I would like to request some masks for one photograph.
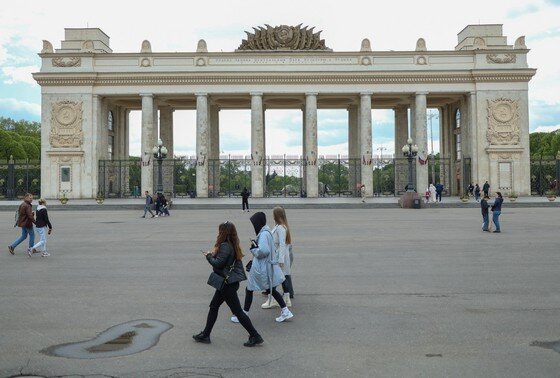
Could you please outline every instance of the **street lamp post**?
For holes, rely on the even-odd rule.
[[[408,162],[408,177],[407,192],[415,192],[413,185],[413,167],[412,163],[414,158],[417,156],[418,150],[418,146],[412,144],[412,139],[408,137],[407,143],[402,148],[403,155],[407,158]]]
[[[161,140],[158,141],[158,146],[154,146],[152,150],[154,158],[158,161],[158,176],[157,193],[163,193],[163,181],[162,162],[164,158],[166,158],[168,151]]]

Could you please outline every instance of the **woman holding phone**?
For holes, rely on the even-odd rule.
[[[233,223],[227,221],[219,225],[217,238],[214,247],[211,251],[202,251],[207,260],[213,268],[213,272],[220,276],[226,278],[221,289],[216,289],[210,304],[206,325],[203,331],[192,337],[195,341],[208,344],[211,342],[210,337],[213,327],[217,319],[219,308],[224,302],[228,305],[232,312],[237,318],[239,323],[246,329],[249,334],[249,339],[243,346],[252,347],[263,343],[264,341],[253,325],[246,313],[242,310],[237,293],[239,286],[239,282],[246,279],[242,262],[243,253],[242,252],[236,228]]]

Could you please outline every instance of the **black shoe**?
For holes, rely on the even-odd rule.
[[[252,347],[263,343],[264,342],[263,338],[259,335],[255,335],[257,336],[250,336],[247,342],[243,344],[244,346],[248,347]]]
[[[290,294],[290,299],[293,299],[294,297],[294,295],[292,294]]]
[[[192,336],[193,339],[198,342],[206,344],[210,344],[211,342],[210,337],[203,332],[200,333]]]
[[[489,232],[489,230],[488,229],[484,229],[481,231]]]
[[[13,248],[10,244],[8,247],[9,253],[13,255],[15,254],[14,250],[14,246]]]
[[[141,216],[141,218],[145,218],[145,216]]]
[[[498,230],[496,230],[492,232],[496,233],[500,233],[502,231]]]

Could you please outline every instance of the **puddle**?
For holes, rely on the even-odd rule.
[[[102,332],[93,339],[81,342],[62,344],[49,347],[40,352],[52,356],[81,359],[90,359],[116,357],[128,355],[141,352],[150,348],[157,344],[161,335],[173,327],[173,325],[169,323],[157,320],[135,320],[114,326]]]
[[[556,352],[560,353],[560,340],[556,341],[549,341],[551,342],[543,341],[534,341],[529,345],[531,346],[535,346],[547,349],[551,349],[555,351]]]

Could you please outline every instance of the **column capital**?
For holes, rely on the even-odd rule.
[[[427,95],[430,93],[426,91],[418,91],[420,92],[415,92],[414,96],[415,94],[415,96],[422,95]]]
[[[477,92],[476,91],[473,91],[469,92],[469,95],[472,96],[476,96],[477,94]]]
[[[305,96],[307,97],[308,96],[316,96],[319,94],[316,92],[305,92]]]
[[[207,97],[208,95],[208,93],[204,92],[199,92],[194,94],[196,95],[194,96],[199,97]]]
[[[153,97],[155,96],[151,93],[140,93],[139,95],[142,97]]]
[[[263,92],[250,92],[250,95],[253,96],[263,96]]]
[[[360,96],[369,96],[373,95],[373,92],[371,91],[363,91],[365,92],[360,92]]]

